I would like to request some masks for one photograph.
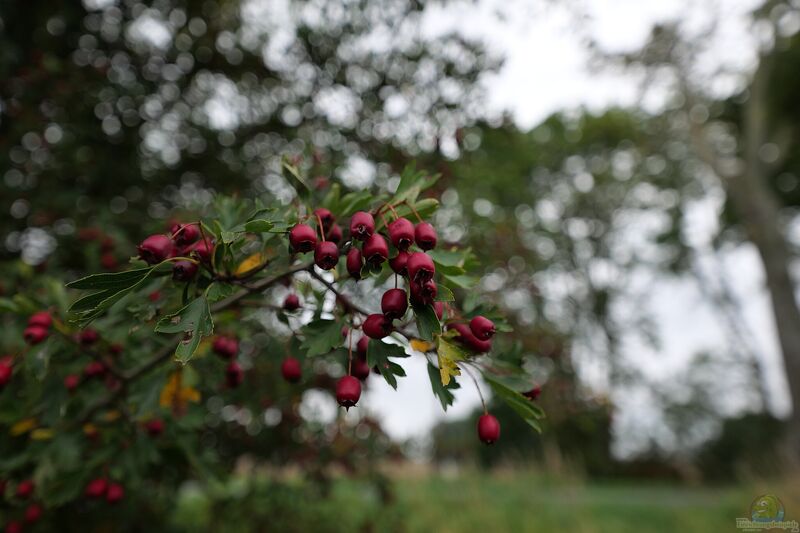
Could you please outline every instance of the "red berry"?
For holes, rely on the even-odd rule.
[[[4,357],[4,360],[0,364],[0,388],[4,387],[10,380],[13,374],[13,367],[11,362],[6,362]]]
[[[110,352],[114,355],[118,355],[122,353],[123,351],[123,347],[121,344],[117,343],[112,343],[109,347]]]
[[[79,386],[80,382],[80,377],[75,374],[69,374],[64,379],[64,385],[66,389],[70,392],[72,392]]]
[[[378,233],[375,233],[365,241],[362,248],[362,252],[366,262],[373,266],[377,266],[383,263],[388,258],[388,245],[384,237]]]
[[[113,482],[109,484],[106,494],[106,501],[111,504],[115,504],[123,499],[125,494],[124,488],[121,484]]]
[[[341,378],[337,383],[336,390],[336,397],[338,404],[348,409],[351,407],[356,405],[361,395],[361,384],[359,380],[353,376],[347,375]]]
[[[37,504],[30,504],[26,509],[24,515],[25,521],[29,523],[33,523],[37,522],[40,518],[43,512],[41,507]]]
[[[391,320],[382,314],[372,314],[367,317],[362,325],[362,329],[365,335],[371,338],[378,339],[382,339],[391,333],[393,328]]]
[[[165,428],[165,425],[162,419],[154,418],[144,423],[144,428],[148,434],[152,437],[156,437],[160,436],[163,432]]]
[[[148,295],[148,300],[152,302],[154,302],[158,301],[161,297],[161,292],[157,290],[152,292]]]
[[[237,339],[232,337],[219,336],[214,339],[212,346],[212,351],[223,359],[231,359],[235,358],[239,351],[239,347]]]
[[[337,224],[334,223],[330,228],[325,231],[326,240],[336,243],[339,243],[343,237],[343,233],[341,227]]]
[[[459,335],[455,338],[465,346],[473,351],[480,353],[484,353],[490,351],[492,345],[491,340],[483,341],[474,336],[468,325],[464,324],[450,324],[447,329],[453,329],[457,331]]]
[[[102,498],[106,493],[108,486],[108,481],[104,478],[95,478],[88,483],[85,489],[84,493],[86,497],[96,499]]]
[[[395,288],[387,291],[383,294],[381,301],[381,308],[384,315],[390,319],[399,319],[404,316],[408,307],[408,297],[404,289]]]
[[[236,388],[242,383],[243,379],[243,371],[240,365],[235,361],[231,361],[226,368],[225,372],[227,385],[231,388]]]
[[[283,308],[287,311],[297,311],[300,307],[300,298],[295,294],[287,294],[285,300],[283,300]]]
[[[411,301],[418,305],[432,305],[438,292],[437,285],[432,280],[428,280],[422,283],[412,282],[410,287],[411,291]]]
[[[361,381],[365,381],[370,374],[370,368],[365,359],[361,359],[360,357],[354,360],[352,366],[352,375]]]
[[[95,343],[100,339],[99,335],[97,331],[93,329],[87,329],[80,332],[79,337],[79,342],[83,345],[91,345]]]
[[[357,280],[361,279],[361,272],[363,265],[362,253],[358,248],[352,247],[348,252],[346,258],[346,268],[351,277]]]
[[[7,533],[22,533],[23,529],[22,524],[17,521],[11,521],[7,523],[7,524],[4,530]]]
[[[197,241],[200,237],[200,232],[197,224],[185,224],[177,227],[173,231],[173,235],[172,237],[176,245],[183,247],[191,244]]]
[[[104,269],[109,270],[115,269],[118,265],[116,257],[111,253],[103,253],[100,258],[100,264]]]
[[[138,249],[139,257],[149,264],[154,264],[159,263],[170,257],[173,250],[173,243],[171,239],[165,235],[151,235],[141,242],[137,248]]]
[[[324,229],[328,230],[335,221],[335,218],[331,212],[331,211],[325,208],[318,208],[313,211],[315,219],[321,220]]]
[[[23,336],[26,342],[31,345],[36,345],[42,342],[48,337],[48,330],[39,326],[28,326],[23,332]]]
[[[293,357],[286,357],[281,364],[281,372],[283,377],[287,382],[296,383],[302,378],[302,368],[299,360]]]
[[[390,239],[395,247],[399,250],[406,251],[414,242],[414,225],[407,219],[401,217],[388,224],[388,231]]]
[[[435,272],[435,266],[431,257],[422,252],[416,252],[409,255],[406,268],[408,272],[409,278],[412,282],[416,282],[421,283],[432,279]]]
[[[407,276],[407,264],[410,254],[405,251],[399,251],[397,256],[389,260],[389,264],[392,270],[398,275]]]
[[[333,242],[329,241],[322,241],[317,243],[314,256],[315,264],[320,268],[324,270],[330,270],[336,267],[339,257],[339,253],[337,245]]]
[[[437,318],[441,321],[443,317],[444,313],[444,303],[440,301],[435,301],[433,305]]]
[[[29,317],[27,325],[30,326],[35,326],[47,329],[52,325],[52,317],[48,311],[41,311],[35,313]]]
[[[369,337],[365,336],[362,336],[357,343],[356,347],[358,356],[361,359],[366,360],[367,356],[367,352],[369,343]]]
[[[16,496],[20,498],[25,499],[29,498],[33,494],[35,487],[33,480],[22,480],[17,486],[16,492]]]
[[[105,365],[99,361],[93,361],[88,363],[84,369],[84,374],[87,378],[91,378],[100,377],[104,375],[106,371]]]
[[[523,395],[531,400],[537,400],[541,394],[542,390],[540,386],[534,386],[533,388],[528,391],[523,393]]]
[[[369,212],[359,211],[352,216],[350,223],[350,233],[353,239],[364,241],[374,233],[375,225],[374,218]]]
[[[429,250],[435,248],[437,241],[437,233],[434,227],[429,223],[425,222],[421,222],[416,225],[414,234],[417,245],[423,250]]]
[[[479,418],[477,427],[480,440],[487,445],[495,442],[499,439],[500,433],[500,425],[497,419],[492,414],[484,414]]]
[[[475,336],[476,337],[481,340],[488,340],[492,338],[495,333],[495,326],[493,322],[482,316],[476,316],[470,321],[469,325],[470,329]]]
[[[317,242],[316,232],[309,226],[305,224],[297,224],[289,231],[289,238],[291,250],[296,253],[305,253],[313,250]]]
[[[174,263],[173,267],[172,276],[173,280],[181,282],[189,281],[194,278],[198,270],[198,265],[194,262],[186,260],[181,260]]]
[[[187,250],[190,253],[194,253],[202,261],[207,263],[211,260],[214,250],[214,245],[212,241],[205,240],[201,240],[190,246]]]

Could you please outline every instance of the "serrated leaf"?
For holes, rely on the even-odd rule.
[[[275,224],[271,221],[263,219],[259,219],[246,222],[243,227],[246,232],[257,233],[261,233],[270,231]]]
[[[443,302],[456,301],[453,293],[450,289],[443,285],[437,283],[437,295],[434,301],[445,301]]]
[[[435,311],[431,305],[413,305],[413,310],[415,315],[416,321],[420,336],[424,340],[432,341],[435,335],[441,334],[441,325],[436,315]]]
[[[439,337],[437,343],[437,351],[440,379],[442,386],[447,386],[451,381],[452,377],[460,375],[460,370],[457,365],[457,361],[463,360],[467,358],[467,353],[458,346],[447,339],[443,337]]]
[[[454,396],[451,391],[461,388],[460,386],[453,378],[446,386],[442,384],[439,369],[429,361],[427,367],[429,377],[433,393],[439,400],[444,411],[454,402]]]
[[[541,432],[541,426],[537,421],[545,416],[543,410],[533,402],[526,398],[520,393],[514,390],[502,383],[495,377],[483,371],[483,377],[490,386],[495,395],[501,399],[523,418],[523,420],[539,432]]]
[[[210,336],[213,332],[213,320],[207,298],[203,296],[195,299],[175,313],[164,317],[157,323],[155,331],[165,333],[183,333],[184,337],[176,348],[175,355],[178,360],[185,363],[191,359],[203,337]]]
[[[147,276],[152,271],[154,267],[145,268],[121,272],[111,273],[104,273],[87,276],[66,284],[66,287],[70,288],[86,290],[96,289],[101,290],[106,290],[115,289],[119,290],[133,286]]]
[[[209,302],[212,303],[223,299],[231,295],[236,291],[236,287],[234,285],[227,283],[213,282],[206,291],[206,296]]]
[[[389,357],[396,357],[403,358],[409,356],[402,347],[395,344],[388,344],[376,339],[370,339],[367,352],[367,362],[370,367],[376,367],[387,382],[391,386],[395,389],[397,388],[397,381],[395,376],[399,376],[403,377],[406,375],[404,370],[401,366],[394,362],[389,360]]]
[[[342,345],[342,323],[335,320],[315,320],[302,328],[301,333],[303,336],[303,340],[301,344],[301,349],[305,351],[307,357],[312,357],[326,354],[336,347]]]

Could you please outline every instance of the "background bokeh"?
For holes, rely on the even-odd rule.
[[[123,268],[140,238],[187,212],[205,208],[218,193],[288,204],[294,195],[279,171],[282,157],[289,157],[321,187],[394,189],[406,164],[442,174],[435,191],[443,203],[433,219],[443,242],[471,246],[480,260],[480,290],[468,296],[497,304],[514,326],[512,354],[537,376],[547,420],[539,436],[499,405],[491,405],[503,424],[502,440],[487,449],[473,437],[479,399],[473,387],[458,389],[454,406],[444,414],[431,392],[424,362],[411,362],[397,391],[372,381],[362,406],[343,418],[329,396],[310,393],[296,399],[292,413],[311,427],[303,445],[332,451],[326,459],[283,470],[298,442],[278,432],[280,417],[250,441],[234,433],[224,447],[236,474],[219,486],[187,485],[157,495],[176,507],[153,505],[147,517],[178,529],[241,530],[529,531],[559,528],[583,531],[728,531],[760,493],[776,493],[791,519],[800,513],[800,308],[797,301],[800,183],[798,148],[800,69],[800,5],[793,1],[473,1],[83,0],[0,4],[0,293],[8,297],[36,287],[40,277],[72,279],[78,274]],[[350,448],[329,428],[361,424],[363,441]],[[224,406],[208,405],[225,419]]]

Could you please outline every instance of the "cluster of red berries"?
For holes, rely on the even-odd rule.
[[[49,312],[45,311],[41,311],[31,315],[28,321],[27,326],[23,332],[23,336],[26,342],[31,345],[37,345],[46,339],[49,335],[49,331],[52,325],[53,320]]]
[[[236,360],[239,350],[239,345],[238,341],[235,337],[219,336],[214,339],[212,345],[212,349],[214,353],[224,360],[228,361],[225,371],[225,377],[228,387],[233,388],[237,388],[242,382],[244,378],[244,373],[242,367]]]
[[[30,503],[26,508],[23,515],[24,522],[17,520],[12,520],[7,523],[4,530],[7,533],[21,533],[24,528],[23,523],[31,525],[37,522],[41,517],[43,513],[43,509],[38,503]],[[28,500],[33,496],[35,489],[35,485],[33,481],[28,479],[19,482],[16,488],[15,497],[21,500]],[[7,484],[5,480],[0,480],[0,498],[4,496]]]
[[[205,237],[201,238],[201,232],[197,223],[187,224],[174,223],[170,229],[170,236],[159,234],[152,235],[143,240],[137,247],[139,257],[149,264],[156,264],[172,257],[183,257],[196,256],[201,262],[210,262],[214,248],[213,242]],[[172,275],[174,280],[182,282],[189,281],[194,278],[198,270],[198,262],[183,259],[174,262]]]
[[[106,234],[98,228],[89,227],[79,229],[77,236],[79,240],[89,242],[94,241],[98,241],[100,246],[100,263],[103,268],[110,270],[116,268],[118,264],[117,258],[114,253],[115,246],[115,242],[112,236]]]
[[[99,500],[103,499],[110,504],[114,504],[120,501],[124,498],[125,492],[124,487],[120,484],[116,482],[112,482],[103,477],[90,480],[85,488],[84,493],[87,498],[94,500]]]

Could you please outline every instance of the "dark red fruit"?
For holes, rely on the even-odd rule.
[[[528,391],[523,393],[523,397],[524,396],[531,400],[537,400],[541,394],[542,390],[540,386],[534,386],[533,388]]]
[[[49,312],[45,311],[41,311],[36,313],[35,313],[29,317],[27,325],[30,326],[35,326],[47,329],[52,325],[52,318]]]
[[[484,414],[479,418],[477,427],[480,440],[487,445],[495,442],[499,439],[500,433],[500,425],[497,419],[492,414]]]
[[[42,508],[37,504],[30,504],[26,509],[24,515],[25,521],[29,523],[35,523],[40,519],[43,512]]]
[[[309,226],[305,224],[297,224],[289,231],[289,238],[291,250],[296,253],[305,253],[313,250],[317,242],[316,232]]]
[[[173,249],[173,241],[165,235],[151,235],[141,242],[137,248],[138,249],[139,257],[149,264],[153,264],[160,263],[171,256]]]
[[[148,300],[152,302],[157,302],[161,297],[161,292],[157,290],[152,292],[148,295]]]
[[[106,494],[106,501],[111,504],[115,504],[123,499],[125,494],[124,488],[121,484],[113,482],[109,484]]]
[[[434,310],[437,317],[440,321],[442,320],[444,313],[444,303],[440,301],[436,301],[433,305]]]
[[[295,294],[292,293],[287,295],[283,303],[283,309],[290,312],[295,311],[301,307],[299,297]]]
[[[362,336],[357,343],[356,347],[358,356],[361,359],[366,360],[367,356],[367,352],[369,343],[369,337],[365,336]]]
[[[336,243],[339,243],[343,237],[343,233],[341,227],[337,224],[334,223],[330,228],[325,231],[326,240]]]
[[[4,530],[5,533],[23,533],[23,528],[21,523],[17,521],[9,521],[6,526]]]
[[[114,355],[118,355],[122,353],[123,351],[123,347],[121,344],[117,343],[112,343],[109,347],[110,352]]]
[[[368,264],[375,266],[377,266],[383,263],[388,258],[388,245],[384,237],[377,233],[375,233],[364,242],[362,249],[363,256]]]
[[[352,217],[350,223],[350,233],[353,239],[364,241],[374,233],[375,227],[374,217],[369,213],[362,211],[358,211]]]
[[[411,291],[411,298],[412,302],[418,305],[432,305],[438,292],[437,285],[431,279],[422,283],[412,282],[410,287]]]
[[[85,496],[91,498],[95,499],[102,498],[105,494],[107,490],[108,486],[108,481],[104,478],[95,478],[88,483],[85,489]]]
[[[91,361],[83,370],[83,375],[89,378],[98,378],[103,376],[106,372],[106,366],[99,361]]]
[[[176,245],[182,247],[195,243],[200,237],[200,232],[197,224],[184,224],[186,225],[179,226],[173,230],[173,239]]]
[[[337,382],[336,391],[336,398],[339,405],[348,409],[356,405],[361,395],[361,384],[359,380],[353,376],[346,375]]]
[[[26,342],[31,345],[36,345],[42,342],[48,337],[48,330],[39,326],[28,326],[23,332],[23,337]]]
[[[392,270],[398,275],[407,276],[407,264],[410,254],[405,251],[400,251],[394,258],[390,259],[389,264]]]
[[[64,379],[64,385],[66,389],[70,392],[72,392],[79,386],[80,382],[80,376],[73,374],[69,374]]]
[[[313,212],[315,219],[321,220],[324,229],[327,231],[335,221],[335,218],[331,212],[331,211],[325,208],[317,208]]]
[[[294,383],[299,382],[302,376],[302,368],[299,360],[293,357],[286,357],[281,364],[281,372],[283,377],[287,382]]]
[[[361,359],[360,357],[353,361],[352,368],[352,375],[361,381],[365,381],[369,377],[370,373],[370,368],[365,359]]]
[[[362,325],[362,329],[365,335],[371,338],[378,339],[382,339],[391,333],[393,328],[392,323],[390,319],[381,314],[372,314],[367,317]]]
[[[100,338],[99,334],[96,330],[92,329],[86,329],[81,331],[79,335],[79,342],[83,345],[87,346],[96,343]]]
[[[351,277],[357,280],[361,279],[361,272],[363,265],[363,260],[361,251],[357,248],[353,247],[348,252],[346,258],[346,268]]]
[[[156,437],[160,436],[163,432],[165,428],[165,425],[162,419],[154,418],[144,423],[144,428],[148,434],[152,437]]]
[[[226,368],[225,373],[227,385],[231,388],[236,388],[242,383],[243,379],[243,371],[240,365],[235,361],[231,361]]]
[[[4,387],[10,380],[13,374],[13,359],[10,357],[5,357],[0,360],[0,388]]]
[[[406,267],[408,272],[409,278],[412,282],[421,283],[432,279],[435,272],[435,266],[433,261],[430,256],[422,252],[416,252],[409,255]]]
[[[401,217],[388,224],[388,231],[390,239],[393,245],[399,250],[406,251],[414,242],[414,226],[409,220]]]
[[[495,326],[492,321],[482,316],[476,316],[470,321],[469,325],[470,329],[477,339],[485,341],[491,339],[495,332]]]
[[[175,261],[173,268],[172,277],[174,281],[184,282],[192,280],[195,276],[198,270],[198,265],[191,261],[185,260]]]
[[[113,254],[109,253],[103,253],[100,258],[100,263],[103,268],[107,270],[111,270],[115,269],[118,265],[117,259]]]
[[[381,308],[384,315],[390,319],[399,319],[404,316],[408,307],[408,298],[405,290],[397,288],[395,289],[390,289],[383,294],[381,301]]]
[[[214,250],[214,245],[212,241],[202,240],[197,242],[188,249],[189,253],[194,252],[198,258],[202,261],[207,263],[211,260]]]
[[[23,480],[17,485],[16,494],[18,498],[26,499],[30,497],[33,493],[35,488],[35,483],[31,480]]]
[[[450,324],[447,329],[453,329],[457,331],[459,335],[455,338],[465,346],[471,350],[480,353],[490,352],[492,344],[490,340],[486,341],[481,340],[474,336],[468,325],[464,324]]]
[[[434,227],[429,223],[425,222],[421,222],[416,225],[414,234],[416,243],[422,250],[429,250],[435,248],[437,241],[437,233]]]
[[[314,256],[315,264],[320,268],[324,270],[330,270],[336,267],[339,257],[338,247],[334,242],[328,241],[321,241],[316,244]]]
[[[212,351],[223,359],[234,359],[238,353],[239,349],[238,339],[231,337],[219,336],[214,339],[212,346]]]

